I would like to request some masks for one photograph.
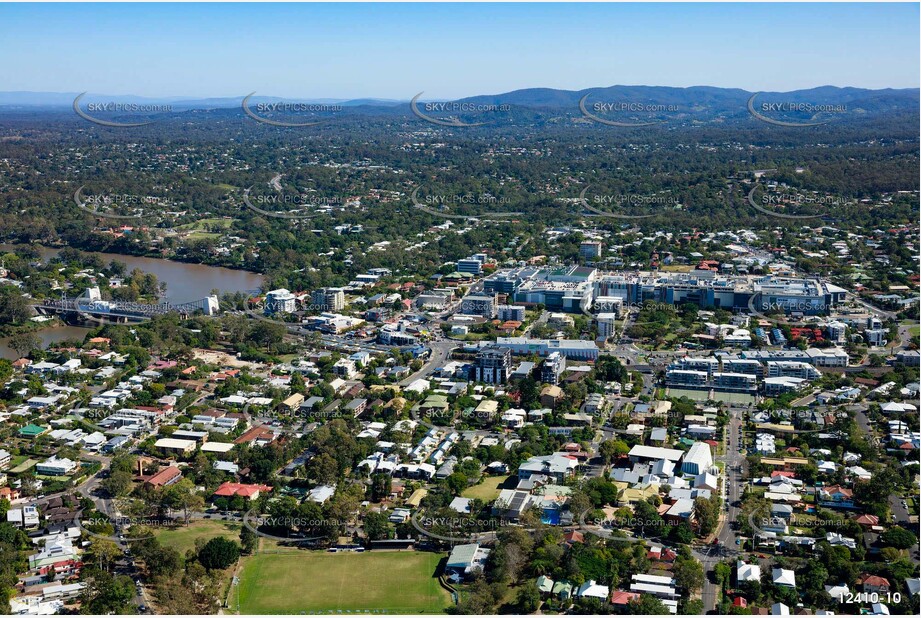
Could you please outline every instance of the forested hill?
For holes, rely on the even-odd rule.
[[[729,118],[746,112],[749,99],[757,94],[758,104],[808,105],[838,107],[854,116],[902,112],[917,113],[919,108],[919,89],[870,89],[847,87],[824,86],[786,92],[754,92],[741,89],[698,86],[684,88],[660,86],[615,85],[574,91],[546,88],[528,88],[498,94],[476,95],[446,102],[478,106],[507,106],[524,109],[570,111],[577,113],[582,99],[590,107],[595,104],[633,106],[670,106],[675,108],[673,115],[698,119]],[[252,98],[252,104],[280,102],[338,105],[351,113],[366,114],[407,112],[411,98],[418,93],[408,93],[405,100],[365,98],[349,100],[330,98],[282,98],[278,96],[257,95]],[[86,100],[101,100],[119,103],[169,104],[176,110],[209,110],[239,107],[244,96],[215,98],[171,97],[142,98],[129,95],[108,95],[89,93]],[[0,113],[14,109],[71,107],[78,93],[26,92],[0,92]],[[422,101],[445,100],[423,97]]]

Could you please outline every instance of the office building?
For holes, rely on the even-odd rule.
[[[817,379],[822,376],[819,371],[809,363],[794,361],[767,361],[767,377],[793,377],[811,380]]]
[[[827,324],[826,328],[828,339],[835,343],[843,343],[845,340],[847,325],[839,321],[832,321]]]
[[[809,383],[807,379],[795,377],[769,377],[764,379],[763,384],[764,394],[770,396],[778,395],[783,393],[797,391]]]
[[[864,331],[864,336],[868,345],[880,347],[887,345],[888,341],[887,338],[888,334],[888,330],[880,328],[873,329],[868,329]]]
[[[598,338],[604,340],[608,340],[614,337],[617,318],[617,315],[613,313],[600,313],[596,316],[596,320],[598,328]]]
[[[492,295],[468,295],[462,299],[460,313],[467,315],[475,315],[490,319],[495,318],[498,312],[498,304],[496,296]]]
[[[757,389],[757,378],[751,375],[725,372],[717,372],[712,375],[712,385],[714,389],[726,391],[752,391]]]
[[[669,369],[675,369],[697,371],[703,371],[710,375],[719,370],[719,360],[714,357],[683,357],[676,360],[668,366]]]
[[[345,296],[343,288],[331,288],[322,288],[314,291],[311,296],[312,309],[330,312],[337,312],[343,310],[345,306]]]
[[[456,266],[457,271],[477,275],[482,274],[482,262],[473,258],[466,258],[457,261]]]
[[[525,307],[514,305],[499,305],[497,310],[498,312],[498,319],[502,321],[512,321],[525,322]]]
[[[755,376],[761,378],[764,374],[764,367],[761,362],[753,359],[748,359],[725,357],[722,360],[722,372],[738,373]]]
[[[267,314],[280,313],[293,313],[296,309],[296,298],[288,289],[278,289],[266,293],[264,312]]]
[[[668,369],[666,372],[666,383],[668,386],[681,387],[704,387],[708,385],[709,379],[709,374],[705,371],[674,369]]]
[[[503,384],[508,381],[511,369],[511,350],[495,346],[489,346],[480,350],[477,355],[474,370],[474,381],[495,384]]]
[[[620,317],[623,313],[624,303],[624,299],[616,296],[600,296],[595,298],[592,307],[594,312],[599,313],[611,313],[618,317]]]
[[[554,385],[558,384],[562,374],[566,366],[566,358],[560,351],[555,351],[548,355],[541,368],[541,382]]]
[[[535,354],[545,357],[556,351],[562,353],[567,359],[590,360],[598,359],[599,349],[593,341],[561,339],[536,339],[525,337],[499,337],[496,342],[497,346],[510,349],[514,354],[523,355]]]
[[[602,255],[602,243],[599,241],[585,241],[580,244],[579,253],[580,256],[588,260],[592,260],[600,258]]]

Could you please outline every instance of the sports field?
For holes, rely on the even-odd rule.
[[[712,397],[713,400],[728,403],[732,403],[744,405],[756,402],[756,398],[748,394],[744,393],[715,392],[707,390],[669,388],[667,391],[668,396],[677,398],[681,397],[685,397],[694,401],[705,401]]]
[[[333,553],[301,550],[288,553],[261,553],[245,559],[238,590],[240,614],[273,614],[311,612],[331,612],[342,610],[365,612],[414,614],[425,613],[442,613],[451,603],[450,595],[439,585],[435,572],[443,554],[416,552],[399,552]]]

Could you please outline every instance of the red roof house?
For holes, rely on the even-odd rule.
[[[889,592],[890,586],[890,582],[885,578],[880,576],[867,574],[865,572],[857,581],[857,585],[862,586],[863,592],[876,593],[882,592],[885,593]]]
[[[574,530],[569,532],[564,535],[564,542],[570,545],[577,543],[584,543],[584,534],[580,531]]]
[[[638,593],[618,590],[614,590],[611,595],[611,604],[625,606],[629,604],[632,600],[637,599],[642,595]]]
[[[868,514],[864,514],[855,518],[855,522],[861,526],[870,527],[879,526],[879,517],[874,515]]]
[[[272,492],[272,487],[260,484],[245,484],[230,482],[225,482],[214,492],[214,496],[219,497],[231,497],[239,495],[249,500],[257,499],[262,492]]]

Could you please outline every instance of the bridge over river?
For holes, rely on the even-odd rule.
[[[90,321],[133,322],[140,322],[148,320],[155,316],[176,312],[184,316],[200,312],[206,315],[213,315],[219,311],[219,303],[216,296],[210,296],[200,300],[186,303],[174,304],[168,302],[152,304],[122,301],[112,301],[100,300],[97,288],[94,294],[91,289],[88,296],[55,300],[45,300],[33,305],[37,312],[44,315],[53,314]]]

